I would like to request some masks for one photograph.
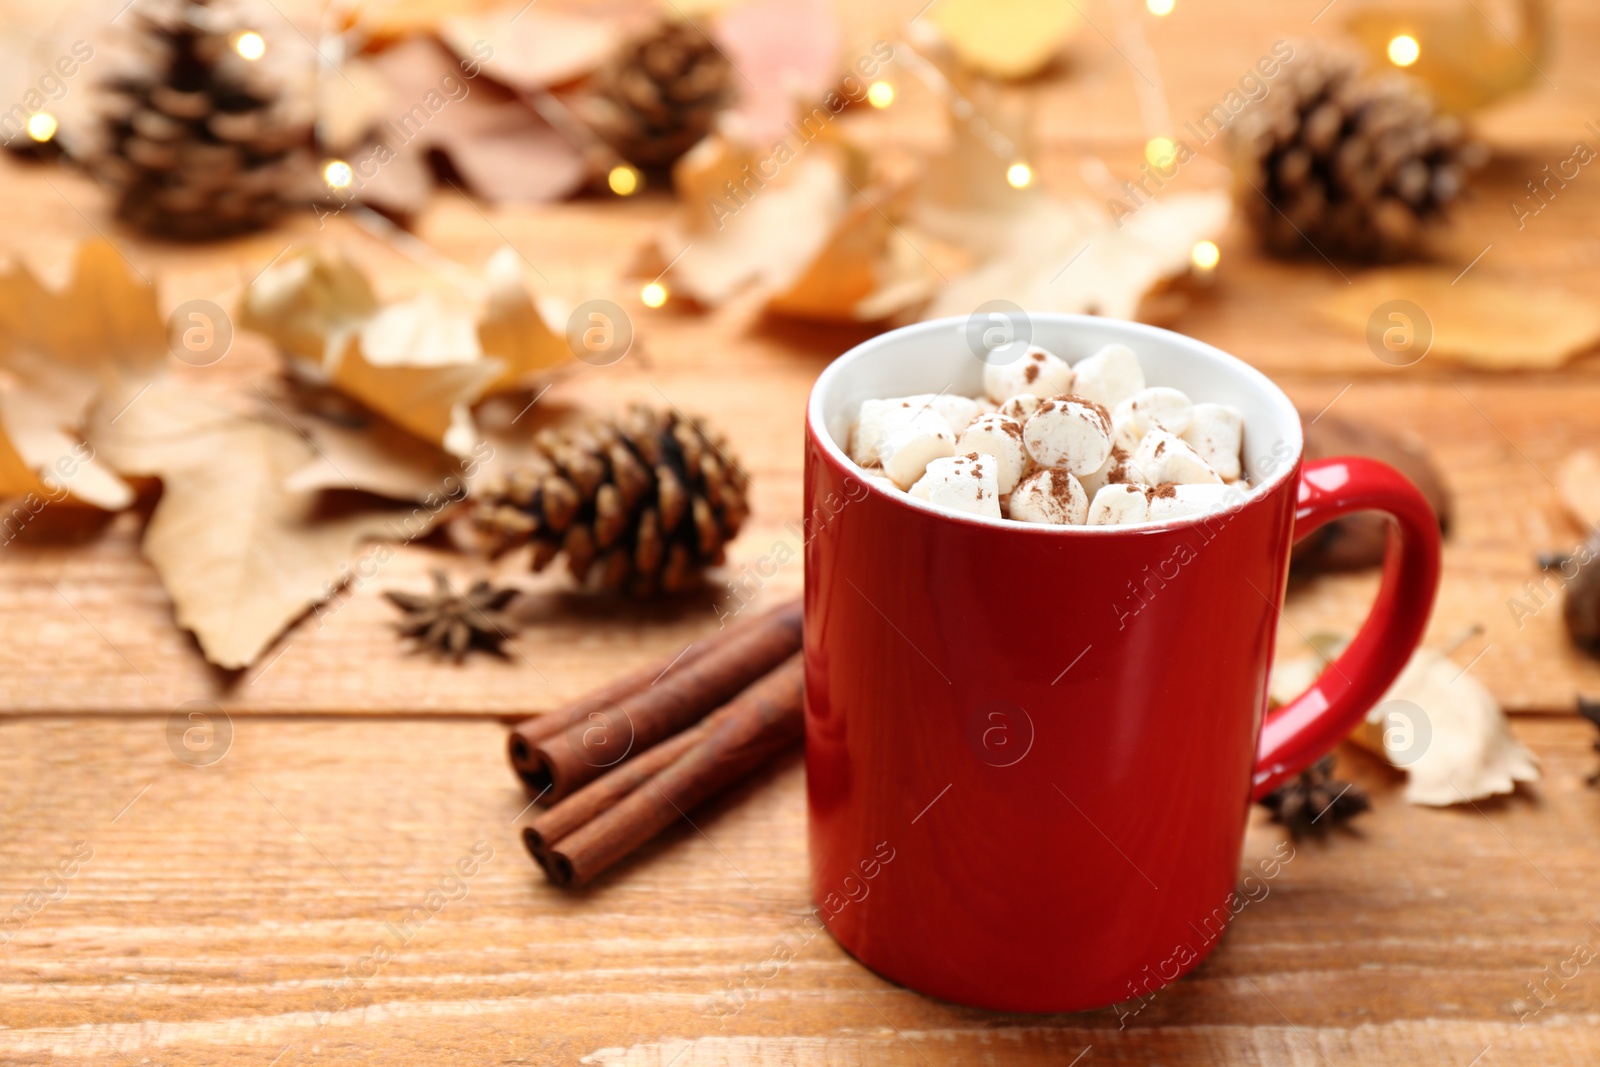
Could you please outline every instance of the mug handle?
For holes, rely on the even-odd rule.
[[[1302,468],[1293,534],[1297,543],[1331,520],[1353,512],[1377,510],[1389,514],[1396,522],[1388,540],[1381,586],[1367,620],[1346,649],[1305,693],[1268,715],[1263,723],[1252,784],[1252,799],[1260,799],[1316,761],[1351,732],[1397,677],[1419,644],[1432,608],[1440,572],[1440,538],[1437,517],[1419,490],[1393,467],[1370,459],[1349,457],[1306,462]]]

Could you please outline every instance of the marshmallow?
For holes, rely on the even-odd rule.
[[[1234,487],[1218,484],[1181,484],[1159,486],[1151,495],[1148,512],[1150,521],[1161,521],[1198,516],[1221,510],[1242,500],[1242,495]]]
[[[867,483],[887,492],[899,492],[900,488],[889,478],[885,476],[880,472],[869,472],[866,477]]]
[[[1009,500],[1009,517],[1023,522],[1063,525],[1083,525],[1089,504],[1084,489],[1071,473],[1061,468],[1045,468],[1036,471],[1020,481]]]
[[[999,413],[1015,420],[1019,423],[1025,423],[1028,417],[1036,411],[1042,401],[1038,395],[1027,393],[1021,393],[1006,399],[997,409]]]
[[[1219,483],[1223,480],[1188,444],[1170,432],[1154,428],[1141,440],[1132,460],[1150,484],[1176,483],[1180,484]]]
[[[1098,490],[1088,508],[1086,520],[1088,525],[1119,525],[1144,522],[1148,520],[1150,508],[1149,495],[1152,491],[1146,487],[1124,484],[1109,484]]]
[[[958,437],[955,450],[957,454],[979,453],[994,457],[996,464],[996,476],[1000,494],[1011,493],[1029,465],[1029,457],[1023,445],[1022,425],[1017,421],[1000,414],[980,415]]]
[[[927,397],[925,405],[945,418],[953,432],[959,434],[980,414],[979,403],[972,398],[944,393]]]
[[[1145,388],[1145,381],[1142,369],[1134,352],[1124,344],[1111,344],[1103,347],[1092,355],[1074,365],[1074,392],[1110,410],[1114,410],[1117,405]]]
[[[946,509],[996,518],[1001,517],[995,460],[989,456],[974,453],[968,455],[935,459],[927,464],[926,470],[909,490],[909,495]]]
[[[851,459],[863,468],[878,464],[877,448],[890,428],[903,424],[921,412],[931,410],[943,417],[953,432],[958,433],[978,415],[978,403],[971,398],[944,394],[918,394],[884,399],[870,399],[862,402],[853,432],[850,451]]]
[[[1238,410],[1228,405],[1209,403],[1194,404],[1192,421],[1181,436],[1222,479],[1230,482],[1238,479],[1241,473],[1242,418]]]
[[[889,428],[904,421],[912,411],[904,398],[888,399],[869,399],[862,402],[853,430],[849,452],[852,460],[861,467],[872,467],[878,464],[877,448]]]
[[[908,488],[919,479],[931,460],[953,456],[955,436],[944,418],[929,408],[923,408],[904,421],[890,425],[877,447],[877,457],[885,474],[901,488]]]
[[[1120,402],[1112,412],[1113,440],[1114,446],[1122,449],[1131,454],[1136,450],[1145,431],[1137,427],[1132,408],[1132,397]]]
[[[1154,429],[1160,429],[1179,436],[1190,427],[1193,415],[1193,405],[1188,396],[1177,389],[1161,386],[1145,388],[1130,398],[1130,410],[1135,427],[1142,436]]]
[[[1103,465],[1097,471],[1079,477],[1079,481],[1088,497],[1092,499],[1099,489],[1108,484],[1144,484],[1146,480],[1142,472],[1134,463],[1132,457],[1127,450],[1114,445],[1111,453]]]
[[[1024,442],[1028,452],[1043,467],[1064,467],[1074,475],[1088,474],[1099,469],[1110,455],[1112,445],[1110,420],[1104,409],[1074,397],[1059,397],[1043,401],[1024,426]]]
[[[1022,356],[1004,364],[985,364],[983,371],[984,390],[990,399],[999,403],[1019,394],[1030,393],[1039,396],[1054,396],[1072,392],[1074,377],[1071,366],[1038,346],[1030,346]]]

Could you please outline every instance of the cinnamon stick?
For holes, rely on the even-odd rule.
[[[747,626],[760,625],[780,615],[798,617],[800,610],[799,600],[783,605],[747,624],[729,627],[691,644],[674,657],[639,668],[562,708],[526,719],[513,725],[508,741],[508,756],[514,771],[532,793],[540,794],[552,785],[542,758],[534,752],[537,746],[563,732],[574,722],[580,722],[586,708],[609,708],[629,696],[649,688],[670,670],[680,669],[723,647]],[[553,801],[560,798],[553,788],[544,798]]]
[[[663,741],[584,786],[550,808],[523,830],[524,841],[532,854],[543,863],[542,854],[558,841],[611,808],[624,797],[673,763],[706,735],[712,726],[726,718],[729,712],[738,706],[734,703],[725,706],[689,728]]]
[[[562,888],[582,886],[661,832],[709,797],[739,779],[803,736],[803,655],[796,653],[765,677],[740,693],[693,744],[667,767],[625,796],[619,803],[561,839],[538,856],[548,878]]]

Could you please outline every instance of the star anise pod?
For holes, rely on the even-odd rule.
[[[1309,834],[1321,835],[1329,826],[1341,823],[1370,808],[1370,800],[1358,786],[1331,777],[1334,759],[1331,754],[1324,757],[1310,768],[1262,799],[1260,803],[1270,811],[1272,820],[1286,826],[1292,838],[1298,839]]]
[[[503,609],[518,591],[509,587],[497,588],[484,580],[477,580],[464,594],[456,591],[443,570],[434,570],[435,589],[431,596],[387,589],[383,595],[406,614],[396,625],[401,636],[414,639],[418,648],[430,650],[436,657],[449,656],[459,663],[472,647],[501,655],[503,642],[520,628],[518,620]]]

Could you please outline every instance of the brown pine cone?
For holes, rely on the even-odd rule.
[[[747,477],[727,453],[721,439],[672,412],[636,406],[616,418],[595,420],[584,428],[540,432],[535,439],[539,457],[474,493],[473,523],[495,554],[529,542],[534,546],[533,569],[541,570],[563,552],[570,572],[580,582],[637,595],[681,591],[696,583],[706,567],[722,562],[724,545],[736,535],[747,515]]]
[[[1444,220],[1446,207],[1463,191],[1468,172],[1485,161],[1484,147],[1469,140],[1461,120],[1437,113],[1424,93],[1400,74],[1366,77],[1357,54],[1327,46],[1303,44],[1264,97],[1244,111],[1232,129],[1237,202],[1269,251],[1286,255],[1313,253],[1360,260],[1394,260],[1417,254],[1429,227]]]
[[[268,226],[286,209],[287,199],[310,175],[310,124],[258,65],[236,53],[231,40],[249,27],[206,0],[148,0],[133,11],[140,25],[140,57],[137,64],[101,85],[105,144],[85,161],[89,169],[116,194],[119,219],[159,236],[190,240],[218,238]]]
[[[710,132],[716,116],[733,98],[733,71],[727,59],[706,36],[688,24],[670,23],[628,45],[595,75],[592,93],[578,103],[578,111],[591,127],[625,159],[642,168],[668,167]]]

